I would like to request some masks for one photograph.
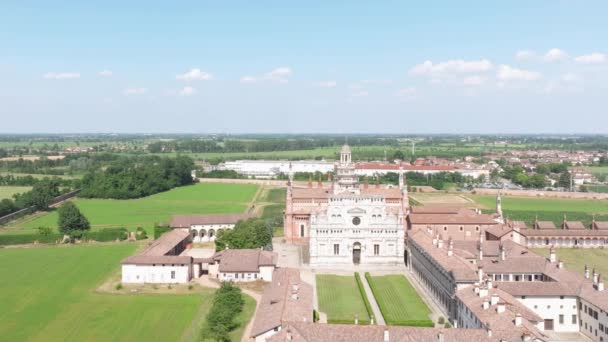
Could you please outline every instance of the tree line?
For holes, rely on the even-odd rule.
[[[69,192],[71,189],[67,187],[60,188],[61,182],[58,178],[45,178],[34,184],[32,190],[22,193],[13,195],[13,199],[4,199],[0,201],[0,216],[4,216],[19,210],[33,206],[38,210],[47,210],[53,199],[63,193]]]

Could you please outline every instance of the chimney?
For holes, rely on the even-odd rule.
[[[438,242],[437,236],[433,235],[433,239],[432,242],[433,246],[437,247],[435,246],[437,246],[437,242]]]
[[[521,326],[522,322],[522,317],[520,313],[517,313],[515,317],[514,323],[517,327]]]
[[[388,329],[385,329],[384,332],[383,337],[384,335],[384,342],[389,342],[390,340],[390,335]]]
[[[484,266],[480,265],[478,267],[478,281],[481,285],[482,284],[484,280],[484,276],[483,267]]]
[[[488,322],[485,324],[486,328],[487,336],[490,337],[492,337],[492,331],[490,325],[490,323]]]
[[[497,305],[496,312],[499,314],[505,312],[506,308],[506,306],[505,302],[499,302]]]
[[[286,336],[286,340],[288,341],[292,341],[293,337],[292,336],[291,329],[288,328],[287,331]]]
[[[437,342],[444,342],[444,334],[441,330],[437,335]]]
[[[493,287],[493,282],[492,278],[488,277],[487,281],[486,282],[486,286],[488,289],[492,289]]]
[[[549,255],[549,260],[551,263],[555,263],[557,259],[556,254],[556,252],[554,247],[553,244],[550,248]]]
[[[491,305],[495,305],[498,304],[500,298],[499,297],[497,294],[492,294],[491,297]]]
[[[604,282],[601,276],[601,274],[599,274],[598,277],[597,290],[599,291],[603,291],[604,289]]]
[[[488,292],[487,288],[480,288],[479,293],[479,297],[483,298],[487,296],[488,294]],[[488,304],[489,306],[489,301]]]
[[[501,242],[500,247],[500,257],[501,261],[505,261],[506,259],[506,250],[503,244]]]
[[[474,292],[475,294],[479,294],[480,290],[480,289],[477,285],[477,283],[474,288]]]
[[[525,332],[522,336],[522,341],[524,342],[528,342],[532,341],[532,339],[529,333]]]
[[[453,241],[450,237],[448,244],[448,250],[447,254],[450,258],[453,254]]]
[[[478,250],[478,258],[479,260],[483,260],[483,246],[481,242],[478,242],[477,248]]]
[[[588,267],[586,263],[584,267],[584,274],[586,279],[589,279],[590,277],[590,272]]]
[[[358,325],[359,320],[358,319],[358,314],[356,314],[355,317],[354,324],[357,325]]]
[[[438,238],[437,245],[437,247],[441,249],[443,246],[443,239],[441,233]]]
[[[563,261],[559,260],[561,261],[558,261],[558,268],[561,269],[565,266],[564,265]]]
[[[598,274],[596,273],[595,266],[592,271],[592,274],[593,284],[597,284]]]

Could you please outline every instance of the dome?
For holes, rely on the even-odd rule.
[[[351,150],[349,146],[350,145],[344,144],[341,149],[341,153],[344,154],[348,153],[349,155],[351,152]]]

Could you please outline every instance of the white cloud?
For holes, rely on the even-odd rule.
[[[414,87],[406,87],[408,88],[403,88],[398,90],[395,94],[395,96],[404,99],[411,99],[416,97],[417,91]]]
[[[428,60],[421,64],[414,66],[410,71],[411,74],[429,75],[453,74],[466,73],[487,72],[493,68],[493,64],[487,59],[482,59],[480,60],[469,61],[459,60],[451,60],[444,62],[436,63],[436,64]]]
[[[579,56],[575,58],[575,62],[581,64],[599,64],[604,63],[608,61],[608,56],[602,53],[597,52],[593,52],[593,53],[586,55]]]
[[[481,85],[485,83],[485,78],[476,75],[474,76],[465,77],[463,80],[463,84],[467,86],[476,86]]]
[[[314,85],[318,87],[325,88],[333,88],[337,86],[337,82],[332,80],[328,80],[330,81],[323,81],[315,83]]]
[[[565,82],[578,82],[582,81],[582,77],[580,75],[572,73],[568,73],[563,75],[562,74],[561,80]]]
[[[534,51],[526,50],[520,50],[515,54],[515,58],[518,60],[528,60],[536,58],[536,54]]]
[[[509,81],[535,81],[541,78],[541,74],[537,72],[520,69],[515,68],[507,65],[500,65],[497,72],[497,79],[504,82]]]
[[[178,94],[181,96],[189,96],[193,95],[197,92],[195,88],[188,86],[187,86],[180,90]]]
[[[106,77],[111,77],[113,74],[114,73],[110,70],[104,70],[102,71],[98,72],[99,76]]]
[[[189,81],[195,81],[202,80],[206,81],[214,79],[213,78],[212,74],[209,73],[196,68],[190,70],[183,74],[176,75],[176,79],[178,80]]]
[[[547,52],[543,57],[543,61],[548,62],[562,61],[568,58],[568,54],[565,51],[555,48],[548,50]]]
[[[127,96],[136,95],[142,95],[146,93],[147,91],[147,89],[146,88],[138,87],[134,87],[130,88],[126,88],[123,92],[123,94]]]
[[[364,90],[360,90],[362,91],[358,91],[351,94],[351,96],[356,97],[365,97],[369,95],[369,92]]]
[[[60,73],[51,72],[44,74],[43,78],[48,79],[62,80],[69,79],[76,79],[80,78],[80,73],[74,73],[68,72]]]
[[[289,78],[294,72],[288,67],[280,67],[272,70],[260,76],[249,76],[251,75],[243,76],[240,80],[241,83],[250,83],[263,82],[267,81],[269,82],[284,83],[288,83]]]

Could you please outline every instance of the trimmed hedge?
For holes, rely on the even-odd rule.
[[[88,231],[83,234],[83,240],[92,240],[100,242],[106,242],[118,240],[126,240],[128,237],[128,232],[126,228],[107,228],[97,231]]]
[[[53,234],[44,235],[38,234],[4,234],[0,235],[0,245],[13,245],[28,244],[36,242],[41,243],[55,243],[63,238],[62,234],[53,233]]]
[[[362,297],[369,317],[373,317],[373,310],[370,303],[368,298],[363,284],[359,274],[360,273],[356,272],[354,274],[361,296]]]

